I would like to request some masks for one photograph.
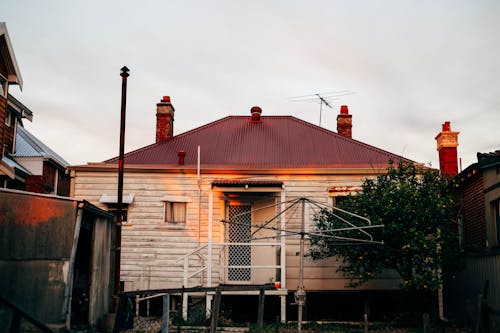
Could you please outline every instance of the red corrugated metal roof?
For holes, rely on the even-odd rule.
[[[229,116],[176,136],[165,142],[156,143],[125,154],[125,165],[130,167],[134,165],[156,165],[166,167],[178,167],[178,151],[186,151],[184,168],[197,168],[197,146],[201,147],[201,165],[205,169],[249,170],[308,168],[385,168],[391,158],[394,162],[407,159],[363,143],[290,116],[263,116],[259,122],[252,122],[250,116]],[[119,159],[115,158],[105,161],[106,164],[114,164]]]

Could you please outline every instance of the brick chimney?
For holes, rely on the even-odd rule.
[[[437,145],[437,149],[439,153],[439,157],[440,171],[442,175],[448,175],[452,177],[456,176],[458,173],[458,160],[457,156],[458,136],[459,132],[455,132],[451,131],[450,122],[448,121],[442,124],[442,130],[436,137]]]
[[[169,96],[163,96],[162,100],[157,104],[156,123],[156,143],[161,142],[169,140],[173,135],[173,128],[174,114],[175,110],[171,103]]]
[[[352,115],[349,114],[347,105],[342,105],[340,109],[340,113],[337,117],[337,133],[343,136],[348,138],[352,138]]]

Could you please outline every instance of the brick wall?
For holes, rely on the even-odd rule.
[[[471,250],[480,251],[486,249],[486,236],[485,213],[485,206],[483,188],[483,176],[480,172],[468,178],[465,182],[461,184],[461,189],[464,223],[464,241],[467,246],[472,246]]]

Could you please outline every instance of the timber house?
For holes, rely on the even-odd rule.
[[[121,254],[121,278],[125,291],[201,286],[212,287],[222,284],[255,284],[276,283],[278,289],[266,291],[267,299],[274,299],[275,316],[285,321],[300,282],[300,232],[308,232],[313,229],[312,220],[321,205],[330,207],[344,196],[358,191],[364,179],[384,173],[390,160],[397,162],[407,159],[353,139],[351,134],[352,116],[344,105],[337,117],[337,133],[290,116],[264,116],[260,107],[252,107],[249,116],[229,116],[177,135],[173,135],[174,106],[166,95],[157,105],[156,143],[125,154],[123,200],[127,209],[122,229]],[[317,262],[303,261],[303,285],[309,299],[321,300],[321,295],[329,295],[333,292],[397,291],[401,282],[398,276],[389,273],[355,290],[348,287],[349,280],[336,271],[339,263],[334,257]],[[87,200],[105,210],[116,209],[118,157],[103,162],[71,167],[71,196]],[[309,315],[325,316],[326,307],[322,300],[317,308],[309,307]],[[207,294],[207,306],[212,296]],[[188,307],[184,300],[184,313]]]

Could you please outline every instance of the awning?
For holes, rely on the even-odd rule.
[[[14,160],[7,155],[4,155],[0,161],[0,173],[5,175],[12,179],[16,179],[24,182],[25,180],[31,173]]]
[[[279,187],[283,187],[283,181],[267,180],[253,180],[231,179],[217,179],[212,182],[212,187],[216,186],[221,187]]]
[[[109,204],[114,204],[118,203],[118,197],[119,196],[115,195],[102,194],[99,200],[99,202]],[[131,194],[123,195],[122,200],[123,204],[130,204],[133,202],[135,195],[134,193],[129,193]]]

